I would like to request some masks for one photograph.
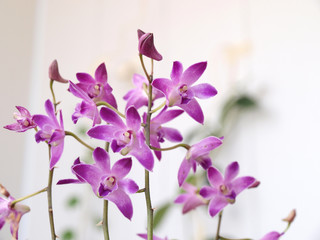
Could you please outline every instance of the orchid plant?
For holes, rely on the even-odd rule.
[[[29,211],[29,207],[20,204],[20,202],[43,192],[47,192],[49,219],[52,240],[57,239],[52,201],[53,176],[55,168],[62,156],[64,150],[68,147],[65,137],[70,136],[74,138],[84,147],[92,152],[93,164],[83,163],[78,157],[70,168],[75,178],[58,180],[57,185],[72,184],[89,184],[94,194],[104,202],[102,226],[105,240],[109,240],[108,213],[108,203],[112,202],[127,219],[131,219],[134,215],[134,207],[129,196],[138,193],[144,193],[147,210],[147,233],[136,233],[140,238],[150,240],[165,239],[169,237],[161,238],[154,235],[154,209],[152,205],[150,190],[150,175],[153,170],[155,158],[159,160],[163,158],[162,152],[182,148],[186,149],[185,158],[181,157],[181,164],[177,174],[177,184],[185,192],[177,196],[174,202],[183,205],[181,213],[185,214],[197,208],[208,208],[209,215],[213,218],[218,216],[218,223],[215,240],[232,240],[221,235],[220,231],[222,212],[229,204],[234,204],[237,196],[247,189],[257,187],[260,183],[253,177],[249,176],[237,177],[239,173],[239,162],[232,162],[227,166],[224,176],[213,164],[210,153],[223,144],[224,137],[218,136],[207,137],[191,145],[182,142],[184,138],[178,129],[165,126],[169,122],[185,113],[197,123],[204,124],[204,115],[198,100],[209,99],[217,94],[216,88],[207,83],[198,83],[207,67],[207,62],[196,63],[183,70],[182,62],[174,61],[170,78],[154,78],[154,60],[161,61],[162,57],[155,47],[153,34],[138,30],[138,48],[141,65],[145,76],[137,74],[133,76],[134,89],[130,90],[123,98],[126,102],[124,113],[120,110],[108,81],[107,69],[104,63],[98,66],[93,77],[86,73],[76,73],[77,82],[69,81],[60,75],[57,60],[53,61],[49,68],[50,88],[52,95],[52,100],[47,99],[44,105],[47,115],[37,114],[31,114],[25,107],[17,106],[19,112],[14,114],[16,122],[3,127],[9,130],[19,132],[24,132],[31,129],[35,129],[35,141],[47,143],[49,150],[49,179],[47,185],[37,192],[18,199],[13,198],[4,186],[0,185],[2,197],[0,197],[0,230],[6,222],[9,222],[13,239],[18,239],[18,230],[21,217]],[[56,100],[53,88],[54,83],[68,84],[68,91],[76,97],[81,99],[75,107],[74,113],[70,116],[75,125],[80,118],[89,118],[92,122],[92,126],[87,133],[88,137],[97,139],[105,144],[106,148],[91,146],[74,133],[64,129],[63,115]],[[134,180],[126,177],[137,160],[145,172],[145,185],[139,187]],[[209,185],[195,186],[188,181],[188,177],[197,171],[198,164],[206,171]],[[263,240],[273,240],[281,238],[287,230],[296,215],[294,210],[285,220],[289,226],[281,233],[273,231],[259,239]],[[109,150],[119,155],[120,159],[111,166]],[[167,140],[177,144],[162,149],[161,144]],[[151,61],[151,70],[147,71],[145,64],[146,57]],[[156,106],[155,100],[163,99],[163,103]]]

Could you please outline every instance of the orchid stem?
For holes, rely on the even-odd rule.
[[[53,240],[57,239],[56,238],[55,230],[53,213],[52,200],[52,182],[53,178],[54,168],[52,168],[49,172],[49,173],[48,181],[47,192],[48,210],[50,226],[51,234],[51,239]],[[51,159],[51,147],[52,146],[48,145],[49,153],[49,159]]]
[[[178,144],[170,147],[164,148],[158,148],[151,146],[149,147],[153,150],[158,151],[165,151],[172,150],[179,147],[183,147],[188,150],[190,149],[190,146],[187,144],[186,144],[180,143],[182,144]]]
[[[123,118],[126,118],[125,115],[120,112],[115,108],[113,106],[106,102],[98,102],[97,101],[96,106],[105,106],[116,112],[117,114]]]
[[[162,108],[166,105],[166,101],[163,102],[163,103],[156,108],[149,112],[151,113],[151,114],[156,112]]]
[[[222,217],[223,211],[221,211],[219,212],[218,221],[217,231],[216,235],[215,240],[219,240],[220,238],[220,232]]]
[[[55,95],[53,88],[54,79],[53,81],[51,78],[50,83],[50,90],[52,95],[53,103],[55,110],[56,113],[56,107],[57,105]]]
[[[110,240],[108,226],[108,200],[104,200],[103,203],[104,201],[103,216],[103,225],[104,239],[106,240]]]
[[[150,191],[149,171],[145,169],[145,195],[147,211],[147,240],[153,240],[153,210],[151,202]],[[151,82],[152,84],[153,77],[152,75],[148,75],[144,64],[142,55],[140,53],[139,55],[142,67],[149,81],[148,88],[148,106],[147,117],[146,121],[145,130],[146,143],[150,148],[150,126],[151,118],[152,112],[151,114],[152,102],[152,87]],[[151,63],[152,69],[154,64],[152,64]],[[153,73],[153,69],[151,71]]]
[[[87,144],[83,141],[75,134],[69,131],[65,131],[65,135],[70,136],[72,136],[74,138],[83,145],[92,151],[94,150],[94,148]]]
[[[22,201],[37,195],[43,192],[47,191],[47,187],[44,188],[36,192],[21,198],[17,199],[16,198],[13,202],[12,200],[11,207],[14,207],[15,204]]]

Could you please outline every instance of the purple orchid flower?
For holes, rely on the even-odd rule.
[[[126,108],[126,109],[132,105],[136,107],[136,109],[138,109],[143,106],[148,106],[148,84],[149,84],[147,79],[141,75],[137,74],[134,74],[133,78],[133,82],[136,87],[136,88],[129,91],[123,98],[123,99],[127,101]],[[163,94],[158,90],[154,88],[152,90],[152,100],[155,100],[159,98],[163,97]]]
[[[80,165],[78,164],[83,164],[78,157],[74,162],[71,168],[72,169],[72,173],[78,178],[76,179],[63,179],[58,181],[57,184],[58,185],[70,184],[85,183],[86,181],[73,170],[75,166]]]
[[[47,100],[45,103],[45,109],[48,116],[42,115],[33,115],[34,122],[40,127],[40,130],[36,133],[35,137],[37,144],[41,141],[45,141],[51,146],[51,150],[50,169],[54,167],[60,158],[62,154],[64,146],[64,140],[65,134],[64,130],[62,113],[60,109],[60,125],[58,122],[55,114],[54,107],[51,101]]]
[[[188,183],[184,182],[181,187],[187,192],[180,195],[175,199],[174,203],[180,204],[184,204],[182,212],[184,214],[194,209],[199,206],[207,204],[205,199],[200,195],[199,194],[198,189],[194,186]]]
[[[241,177],[236,178],[239,172],[239,165],[237,162],[233,162],[227,166],[225,173],[225,178],[215,167],[210,167],[207,171],[208,180],[211,186],[204,186],[200,191],[200,195],[206,199],[210,199],[209,206],[209,214],[213,217],[229,204],[233,204],[236,200],[236,196],[246,189],[255,182],[255,178],[249,176]]]
[[[186,155],[180,166],[178,173],[178,178],[179,186],[181,186],[187,177],[190,170],[192,167],[194,172],[196,171],[197,164],[201,165],[203,169],[207,170],[212,164],[212,162],[209,155],[211,150],[212,150],[218,147],[222,144],[222,138],[218,138],[213,136],[210,136],[191,146]]]
[[[49,67],[49,78],[52,80],[57,81],[61,83],[68,83],[68,80],[67,80],[62,77],[61,76],[58,68],[58,64],[57,60],[54,60]]]
[[[86,182],[90,184],[94,193],[99,197],[110,201],[114,203],[126,218],[131,219],[133,214],[133,210],[132,203],[128,195],[129,194],[136,193],[139,189],[138,185],[132,180],[124,177],[130,172],[132,166],[132,162],[131,158],[125,158],[118,160],[111,169],[110,164],[110,160],[109,155],[104,149],[97,147],[93,152],[93,158],[95,162],[94,164],[77,163],[72,166],[72,170],[75,174],[79,180],[79,182]]]
[[[82,102],[77,104],[75,110],[75,111],[72,116],[72,121],[77,124],[78,119],[82,117],[86,117],[92,120],[93,120],[93,126],[94,126],[101,123],[101,120],[98,109],[95,102],[88,96],[86,92],[85,92],[79,87],[77,85],[70,81],[69,91],[75,96],[80,98],[84,100]]]
[[[153,236],[153,240],[169,240],[168,237],[162,238],[158,237],[154,235]],[[142,238],[147,240],[148,239],[148,235],[146,234],[137,234],[138,236]]]
[[[112,90],[113,90],[109,84],[107,82],[108,79],[106,67],[104,63],[103,63],[98,66],[98,67],[95,72],[95,78],[94,78],[90,75],[86,73],[77,73],[76,76],[80,83],[75,84],[80,88],[96,103],[100,101],[104,101],[108,103],[114,107],[115,108],[117,108],[117,104],[115,98],[112,94]]]
[[[158,61],[162,60],[162,57],[156,49],[154,45],[154,38],[152,33],[146,33],[139,29],[138,30],[138,37],[139,41],[138,46],[139,53],[150,58]]]
[[[185,110],[193,119],[202,124],[203,124],[204,120],[203,113],[199,104],[195,98],[204,99],[215,96],[217,94],[217,90],[209,84],[205,83],[192,86],[200,77],[206,69],[207,62],[200,62],[193,65],[183,71],[183,65],[177,61],[173,63],[171,75],[171,79],[161,78],[155,79],[152,84],[156,88],[160,90],[166,97],[168,107],[177,106]]]
[[[270,232],[267,234],[262,238],[259,240],[278,240],[283,234],[284,236],[284,231],[283,233],[279,233],[274,231],[272,232]]]
[[[17,203],[12,207],[11,204],[15,199],[13,197],[9,196],[8,198],[4,198],[0,197],[0,231],[4,225],[6,221],[11,223],[10,224],[10,229],[13,239],[18,239],[18,235],[19,225],[21,219],[24,214],[30,211],[30,209],[28,206]]]
[[[26,108],[20,106],[16,106],[17,110],[18,108],[19,113],[17,112],[14,113],[14,119],[18,122],[8,125],[4,126],[6,129],[18,132],[24,132],[27,130],[32,129],[37,127],[36,123],[34,122],[33,118],[30,113]]]
[[[182,114],[185,111],[181,110],[171,110],[167,111],[167,107],[165,107],[157,116],[151,119],[150,124],[150,140],[151,146],[158,148],[160,148],[160,143],[163,143],[165,138],[171,142],[180,142],[184,139],[183,138],[180,132],[177,130],[173,128],[166,127],[162,127],[161,125],[170,121]],[[161,160],[161,151],[154,151],[155,155],[157,156],[158,160]],[[146,122],[146,114],[144,114],[144,122]]]
[[[119,152],[123,155],[129,154],[135,157],[147,170],[152,171],[154,163],[154,159],[150,148],[146,145],[143,131],[141,128],[141,119],[139,114],[134,106],[130,106],[126,111],[126,125],[122,120],[118,114],[112,110],[108,108],[103,107],[100,111],[101,118],[109,124],[105,125],[101,125],[92,128],[86,133],[91,137],[109,142],[111,142],[111,147],[114,152]]]

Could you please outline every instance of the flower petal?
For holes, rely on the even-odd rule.
[[[195,82],[198,80],[205,70],[207,66],[207,62],[200,62],[192,65],[183,72],[180,82],[183,83],[188,84],[186,85],[190,86]]]
[[[226,199],[222,197],[218,196],[217,196],[213,198],[212,198],[209,204],[209,213],[211,217],[213,217],[223,209],[228,203]]]
[[[232,183],[232,188],[236,194],[237,195],[241,192],[246,189],[255,182],[255,178],[247,176],[246,177],[242,177],[235,179]]]
[[[183,67],[181,63],[179,61],[175,61],[173,64],[173,66],[172,71],[170,76],[172,80],[175,85],[179,83],[180,79],[181,76],[183,71]]]
[[[214,197],[218,192],[219,191],[215,188],[209,186],[205,186],[201,188],[199,194],[206,199],[210,199]]]
[[[239,166],[238,162],[233,162],[231,163],[227,166],[227,167],[225,171],[225,181],[226,183],[230,182],[238,175],[239,171]]]
[[[94,84],[95,82],[95,81],[91,75],[87,73],[77,73],[76,76],[80,83],[90,84]]]
[[[185,193],[184,194],[180,194],[174,201],[174,203],[178,204],[183,203],[188,199],[189,194]]]
[[[59,180],[57,183],[57,185],[70,184],[84,183],[78,179],[61,179],[63,180]]]
[[[274,232],[270,232],[267,234],[262,238],[259,240],[278,240],[283,234],[282,232],[280,235],[280,233],[273,231]]]
[[[131,220],[133,213],[133,209],[131,201],[129,197],[125,192],[118,188],[116,191],[114,191],[106,196],[104,198],[114,203],[122,213],[124,216],[130,220]]]
[[[118,160],[113,166],[111,170],[112,174],[114,174],[115,175],[117,179],[121,179],[125,177],[130,171],[132,166],[132,159],[130,158],[125,158]]]
[[[128,108],[126,112],[126,122],[128,127],[136,132],[140,129],[141,125],[141,119],[139,114],[134,106],[132,106]]]
[[[172,110],[166,111],[167,107],[165,107],[157,116],[152,119],[153,122],[156,122],[161,124],[166,123],[170,121],[180,115],[185,111],[181,110]]]
[[[152,83],[152,86],[161,91],[166,97],[168,100],[168,96],[169,94],[172,90],[174,86],[173,87],[173,82],[171,80],[164,78],[156,78],[158,79],[154,79]]]
[[[126,128],[126,127],[121,118],[116,112],[106,107],[102,107],[100,111],[101,118],[108,123],[116,126],[120,128]]]
[[[52,169],[59,160],[61,156],[63,151],[64,145],[63,141],[61,142],[57,145],[56,146],[52,145],[51,146],[51,155],[50,166],[50,170],[52,170]]]
[[[95,72],[95,80],[100,83],[105,84],[107,83],[108,75],[107,77],[107,72],[106,68],[105,63],[101,63],[103,64],[100,64],[97,68]]]
[[[200,197],[196,195],[192,195],[186,202],[183,207],[182,213],[184,214],[198,207],[198,206],[205,205],[205,204],[204,200]]]
[[[56,127],[59,127],[58,121],[57,121],[54,108],[53,103],[48,99],[45,103],[45,109],[49,117],[54,123]]]
[[[184,182],[188,175],[192,166],[188,160],[184,159],[181,164],[178,171],[178,181],[180,188],[181,186]]]
[[[114,137],[114,134],[117,129],[116,127],[108,125],[100,125],[102,126],[97,126],[90,129],[87,133],[90,137],[98,139],[108,141],[106,142],[111,142]]]
[[[195,86],[190,87],[190,89],[196,97],[202,99],[206,99],[215,96],[217,94],[217,90],[212,86],[210,84],[204,83],[203,84],[199,84]]]
[[[164,134],[164,138],[165,138],[170,141],[173,142],[180,142],[184,139],[183,138],[181,134],[178,130],[174,129],[175,128],[162,127],[162,130]]]
[[[86,164],[78,164],[72,167],[73,171],[83,179],[90,184],[95,194],[99,193],[98,192],[100,182],[102,174],[103,174],[100,169],[92,165]]]
[[[95,162],[97,167],[101,169],[103,172],[108,173],[110,172],[110,158],[108,153],[103,149],[99,147],[97,147],[93,152],[93,158]]]
[[[198,122],[202,124],[203,124],[204,120],[204,116],[201,108],[198,102],[193,98],[186,104],[179,104],[178,106],[185,110],[188,115]]]
[[[218,170],[214,167],[209,167],[207,171],[208,178],[209,182],[213,187],[218,188],[219,188],[219,186],[223,184],[224,180],[223,176],[220,172],[219,170]]]
[[[138,185],[132,180],[130,179],[123,179],[118,182],[118,184],[119,188],[123,189],[125,192],[129,194],[136,193],[139,189]]]
[[[149,147],[144,143],[139,147],[134,147],[130,152],[130,154],[136,158],[148,171],[153,171],[154,161],[153,155]]]

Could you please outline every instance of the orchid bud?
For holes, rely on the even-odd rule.
[[[0,193],[6,197],[9,198],[10,196],[10,194],[5,187],[1,184],[0,185]]]
[[[162,60],[162,58],[161,54],[159,54],[154,45],[154,41],[153,34],[151,33],[146,33],[139,29],[138,30],[138,37],[139,41],[138,46],[139,53],[143,55],[158,61]]]
[[[293,222],[296,216],[296,211],[297,210],[293,209],[286,218],[282,219],[284,221],[288,222],[289,224]]]
[[[63,83],[68,83],[68,80],[65,79],[61,77],[60,73],[59,72],[57,60],[54,60],[49,67],[49,78],[52,80],[57,81]]]

